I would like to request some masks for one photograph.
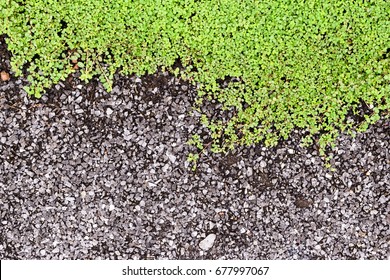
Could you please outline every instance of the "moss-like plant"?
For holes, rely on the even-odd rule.
[[[213,143],[210,147],[214,152],[226,151],[238,145],[248,145],[263,142],[267,145],[275,145],[279,139],[286,139],[294,128],[306,130],[311,134],[302,140],[304,144],[311,144],[316,141],[323,155],[327,145],[332,143],[341,131],[363,131],[370,124],[377,121],[382,113],[388,115],[390,104],[390,1],[289,0],[259,1],[209,0],[205,1],[187,0],[88,1],[84,0],[2,0],[0,4],[0,34],[8,34],[7,43],[12,55],[12,68],[16,75],[21,75],[23,66],[28,66],[30,85],[25,89],[28,93],[39,97],[46,88],[64,79],[79,68],[83,80],[87,81],[96,75],[109,91],[112,83],[113,75],[118,69],[125,74],[135,73],[139,75],[155,72],[158,67],[163,67],[184,78],[199,84],[198,106],[213,99],[223,105],[222,110],[230,110],[230,119],[215,119],[204,113],[203,123],[209,128]],[[371,110],[362,123],[357,123],[346,118],[348,113],[358,114],[361,103]],[[186,69],[173,69],[174,62],[179,58]],[[222,88],[220,81],[233,77],[237,78]]]

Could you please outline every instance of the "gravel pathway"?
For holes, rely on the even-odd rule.
[[[201,160],[196,172],[192,172],[185,160],[190,148],[185,144],[190,134],[203,131],[191,109],[196,92],[193,87],[168,75],[161,73],[140,79],[136,77],[116,77],[115,87],[110,95],[95,81],[83,86],[75,76],[58,85],[40,100],[26,96],[21,89],[25,80],[12,78],[0,84],[0,259],[390,259],[390,207],[389,202],[390,180],[390,120],[385,118],[354,139],[346,136],[340,137],[334,156],[335,171],[326,170],[315,149],[304,149],[297,146],[299,133],[270,150],[260,146],[240,149],[230,155],[207,155]],[[9,66],[8,56],[0,52],[2,71]]]

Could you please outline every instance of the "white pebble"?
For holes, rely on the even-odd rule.
[[[114,111],[110,108],[107,108],[106,112],[109,117],[113,112]]]
[[[166,154],[169,160],[173,163],[175,163],[176,159],[176,156],[175,156],[168,151],[167,150]]]
[[[256,196],[254,195],[252,195],[247,198],[251,201],[252,201],[256,199]]]
[[[206,251],[210,249],[213,245],[216,238],[216,235],[214,234],[209,234],[206,238],[199,243],[199,247],[204,251]]]

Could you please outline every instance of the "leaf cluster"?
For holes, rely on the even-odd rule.
[[[0,34],[8,34],[7,44],[12,53],[12,67],[17,75],[21,75],[23,67],[28,67],[30,85],[26,92],[39,97],[45,89],[65,78],[74,71],[81,70],[81,78],[86,81],[97,75],[106,88],[110,91],[114,73],[119,70],[123,74],[138,74],[153,73],[160,67],[168,70],[199,85],[198,105],[213,100],[223,104],[222,110],[231,112],[231,118],[227,120],[208,118],[204,121],[216,143],[211,146],[213,151],[226,151],[238,145],[250,145],[261,142],[273,146],[281,139],[286,139],[294,128],[306,130],[310,134],[301,142],[308,145],[316,142],[323,155],[327,146],[332,143],[341,131],[362,131],[390,110],[390,1],[290,0],[260,1],[250,0],[235,1],[231,0],[167,0],[163,1],[141,0],[132,1],[42,0],[5,0],[0,2]],[[358,115],[361,104],[370,109],[370,113],[363,115],[365,121],[358,123],[346,117],[350,114]],[[183,70],[173,67],[178,59],[183,64]],[[230,81],[226,87],[221,85],[223,80]],[[202,146],[197,139],[197,146]]]

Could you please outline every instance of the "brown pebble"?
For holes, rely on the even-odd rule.
[[[301,197],[300,197],[296,199],[295,203],[296,207],[301,208],[309,208],[313,203],[312,201]]]
[[[1,71],[0,76],[1,80],[3,81],[7,81],[11,78],[10,77],[9,73],[5,72],[6,71]]]

